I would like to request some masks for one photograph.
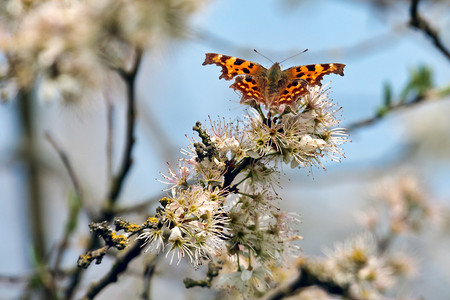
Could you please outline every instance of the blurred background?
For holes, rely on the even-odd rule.
[[[280,61],[306,49],[310,50],[282,63],[284,68],[298,65],[320,63],[345,63],[345,77],[331,75],[324,78],[323,83],[330,81],[331,96],[342,109],[342,128],[350,127],[350,143],[344,144],[345,157],[341,163],[326,162],[325,169],[291,169],[285,165],[282,170],[279,208],[298,213],[303,217],[298,231],[305,239],[298,243],[306,256],[322,255],[323,248],[331,248],[336,242],[361,233],[364,229],[355,217],[372,203],[380,182],[406,174],[416,176],[429,199],[444,212],[450,207],[450,99],[450,60],[425,33],[410,26],[410,1],[356,0],[352,1],[334,0],[311,1],[289,0],[259,1],[217,0],[203,3],[199,9],[191,15],[181,36],[169,39],[145,51],[137,79],[137,120],[136,143],[133,153],[133,165],[119,200],[119,205],[125,207],[157,199],[164,195],[160,172],[167,173],[166,161],[174,165],[181,156],[179,149],[187,147],[196,120],[209,125],[208,116],[233,121],[241,119],[246,108],[239,104],[239,95],[229,88],[230,82],[218,79],[221,70],[215,66],[201,66],[206,52],[215,52],[254,61],[268,67],[273,64],[252,51],[256,49],[274,61]],[[114,169],[118,166],[122,155],[124,139],[125,105],[124,86],[116,76],[105,75],[105,84],[97,94],[81,101],[78,105],[62,105],[49,101],[37,101],[32,108],[33,119],[32,130],[40,163],[38,170],[42,193],[41,205],[47,249],[55,248],[63,235],[68,212],[67,200],[74,188],[57,153],[44,136],[47,131],[66,152],[78,177],[89,209],[98,210],[107,192],[107,167],[106,158],[107,124],[105,99],[114,106]],[[24,158],[24,124],[18,100],[0,104],[0,223],[3,230],[0,270],[0,299],[15,299],[20,297],[25,285],[20,279],[33,268],[30,222],[30,210],[27,191],[29,185]],[[425,228],[420,234],[399,240],[397,246],[417,257],[420,265],[417,277],[397,287],[401,295],[411,295],[425,299],[450,299],[450,242],[445,214],[440,227]],[[185,290],[182,281],[186,276],[202,278],[205,270],[194,270],[187,265],[184,272],[162,260],[157,268],[157,275],[152,283],[154,298],[169,296],[175,299],[211,299],[212,293],[199,289]],[[437,31],[442,43],[450,48],[450,3],[446,1],[420,1],[419,12]],[[74,268],[79,255],[83,253],[85,240],[90,237],[87,214],[80,213],[76,232],[70,239],[70,247],[63,260],[63,267]],[[138,276],[131,276],[104,290],[97,299],[138,299],[141,285]],[[359,122],[381,115],[387,100],[411,102],[419,93],[422,100],[387,113],[381,118],[360,126]],[[106,264],[90,266],[81,286],[86,286],[108,269]],[[123,215],[131,221],[142,222],[141,215]],[[415,87],[426,81],[425,93]],[[155,208],[156,204],[148,207],[149,214]]]

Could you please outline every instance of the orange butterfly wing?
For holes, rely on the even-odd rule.
[[[235,81],[230,87],[242,93],[241,104],[246,102],[255,100],[256,102],[265,104],[266,103],[264,95],[260,88],[260,85],[257,80],[252,76],[241,76],[237,77]]]
[[[268,92],[268,86],[274,83],[270,81],[269,74],[270,70],[268,70],[259,64],[255,63],[235,57],[213,53],[206,53],[206,58],[202,65],[214,64],[222,68],[222,73],[219,78],[230,80],[237,76],[234,83],[230,87],[242,93],[241,103],[249,103],[251,101],[269,106],[291,105],[297,101],[297,99],[307,93],[307,86],[321,85],[321,81],[324,75],[333,74],[343,75],[345,65],[337,63],[307,65],[294,67],[281,71],[283,80],[281,84],[278,88],[277,92]]]
[[[344,71],[345,64],[333,63],[327,64],[317,64],[292,67],[283,71],[287,75],[289,79],[301,79],[305,80],[308,84],[313,86],[316,85],[321,85],[321,81],[324,75],[330,74],[334,73],[342,76],[344,75],[343,71]]]
[[[265,76],[267,69],[259,64],[248,61],[235,57],[213,53],[206,53],[206,57],[203,65],[211,64],[215,64],[222,67],[222,73],[219,79],[223,78],[229,80],[238,75],[251,75],[259,77],[260,76]]]
[[[307,92],[307,82],[303,80],[296,80],[292,81],[289,81],[281,90],[276,99],[274,99],[271,103],[277,106],[284,104],[286,105],[290,105],[293,103],[295,103],[298,98],[306,94]]]

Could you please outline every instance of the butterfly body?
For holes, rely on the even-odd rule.
[[[334,73],[343,76],[344,64],[333,63],[329,64],[320,64],[292,67],[282,71],[279,63],[275,63],[268,69],[259,64],[234,57],[213,53],[207,53],[203,65],[211,64],[215,64],[222,67],[222,73],[219,78],[230,80],[236,77],[234,82],[230,87],[242,93],[241,103],[246,103],[252,105],[262,104],[269,108],[274,107],[282,111],[285,106],[292,106],[298,98],[307,93],[307,86],[321,85],[321,80],[324,75]]]
[[[268,86],[268,93],[272,94],[278,91],[281,86],[286,82],[287,78],[282,72],[279,63],[275,63],[267,72]]]

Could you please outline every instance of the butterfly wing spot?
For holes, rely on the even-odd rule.
[[[250,100],[254,100],[259,103],[264,103],[264,98],[262,93],[259,88],[258,83],[252,76],[244,76],[246,77],[240,76],[242,77],[237,77],[235,81],[230,87],[241,93],[242,95],[241,103],[246,102]]]
[[[227,80],[231,80],[233,78],[238,75],[245,74],[253,75],[257,76],[261,76],[261,74],[265,74],[266,70],[264,67],[258,64],[235,57],[228,56],[215,53],[206,53],[206,58],[202,65],[213,64],[222,67],[222,73],[219,78],[223,78]]]
[[[287,73],[288,78],[297,79],[302,79],[306,81],[311,85],[321,85],[321,81],[324,75],[330,74],[334,73],[343,76],[344,74],[343,72],[345,65],[336,63],[332,63],[328,64],[317,64],[301,66],[293,67],[283,71]]]
[[[281,105],[283,104],[287,105],[291,105],[296,102],[298,98],[306,94],[307,93],[307,89],[306,88],[307,84],[305,81],[301,80],[294,80],[296,81],[289,82],[284,88],[277,98],[274,100],[273,104],[277,105]]]
[[[245,60],[237,58],[236,59],[234,63],[236,65],[240,65],[244,63],[245,61]]]
[[[345,64],[336,63],[307,65],[292,67],[286,70],[281,71],[278,63],[276,63],[268,70],[259,64],[235,57],[213,53],[206,53],[206,58],[202,65],[214,64],[222,68],[220,78],[230,80],[236,77],[235,81],[230,87],[242,94],[241,102],[252,105],[257,104],[264,104],[268,108],[274,107],[283,110],[285,106],[292,106],[297,100],[308,92],[307,87],[312,86],[321,85],[322,77],[328,74],[337,74],[343,76]]]

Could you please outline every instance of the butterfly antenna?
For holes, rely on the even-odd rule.
[[[255,49],[253,49],[254,51],[255,52],[268,60],[273,64],[275,63],[271,60],[271,59],[259,52]]]
[[[280,64],[288,60],[301,54],[306,52],[307,51],[309,50],[307,49],[303,50],[303,51],[289,57],[280,62]]]

